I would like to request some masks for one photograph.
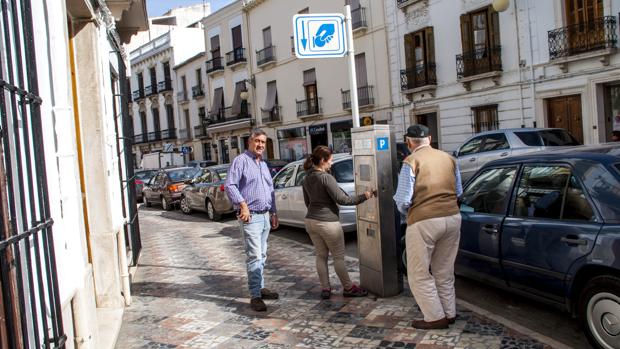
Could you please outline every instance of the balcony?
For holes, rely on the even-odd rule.
[[[197,138],[204,138],[208,137],[208,134],[207,134],[204,126],[200,125],[201,126],[195,126],[194,129],[194,137]]]
[[[150,96],[157,94],[157,85],[150,85],[145,87],[145,94],[147,97]]]
[[[232,106],[224,108],[220,108],[218,112],[215,116],[211,114],[207,120],[210,126],[218,124],[225,123],[230,121],[243,120],[250,119],[251,117],[249,110],[249,103],[242,103],[239,114],[233,114]]]
[[[148,141],[148,135],[146,134],[137,134],[139,135],[134,135],[134,139],[133,144],[138,144],[147,143]]]
[[[425,87],[432,88],[436,87],[436,63],[427,63],[429,64],[417,66],[417,67],[400,71],[401,91],[409,93],[412,92],[416,92]]]
[[[179,129],[178,138],[180,140],[186,140],[191,139],[191,136],[190,129]]]
[[[161,92],[172,91],[172,83],[171,79],[166,79],[166,80],[158,82],[157,86],[158,92],[163,93]]]
[[[367,29],[366,13],[366,9],[363,7],[359,7],[351,11],[352,30],[353,32],[358,31],[362,31]]]
[[[192,87],[192,97],[195,99],[197,99],[205,96],[204,90],[203,90],[202,86],[198,86],[200,85]]]
[[[487,73],[500,72],[502,71],[501,51],[501,46],[497,46],[495,47],[479,49],[461,54],[456,56],[457,78],[459,79],[463,79]]]
[[[271,109],[265,109],[261,108],[262,120],[262,122],[266,124],[266,123],[279,122],[281,121],[281,110],[282,106],[276,105]]]
[[[321,114],[322,112],[321,106],[322,102],[322,98],[312,98],[314,99],[309,99],[298,101],[296,101],[297,107],[297,117],[305,117],[317,115]]]
[[[189,100],[189,99],[187,91],[181,91],[177,93],[177,99],[178,103],[182,103],[190,101]]]
[[[226,54],[226,65],[232,67],[233,67],[246,62],[245,51],[246,50],[242,47],[234,49],[234,50],[227,53]]]
[[[276,59],[275,54],[275,46],[272,45],[261,50],[256,51],[257,61],[257,66],[260,67],[268,64],[269,63],[275,63]]]
[[[548,37],[549,55],[551,60],[557,60],[571,56],[586,54],[593,51],[610,50],[616,48],[618,39],[616,30],[617,26],[615,16],[605,16],[594,20],[548,31]]]
[[[132,99],[133,101],[137,101],[141,99],[145,98],[144,90],[143,89],[139,89],[132,92]]]
[[[358,105],[360,108],[374,105],[373,86],[362,86],[357,89],[358,93]],[[351,101],[350,90],[341,91],[342,97],[342,101],[343,109],[347,110],[351,109],[352,103]]]
[[[154,142],[159,141],[162,139],[161,135],[161,131],[155,131],[153,132],[149,132],[148,135],[148,142]]]
[[[206,73],[209,74],[215,73],[219,71],[223,71],[224,67],[222,63],[222,57],[216,57],[206,62]]]
[[[396,0],[397,4],[397,7],[403,10],[408,6],[416,3],[421,1],[423,0]]]
[[[176,128],[172,128],[168,129],[160,131],[161,133],[161,140],[170,140],[177,139]]]

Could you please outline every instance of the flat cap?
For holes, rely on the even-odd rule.
[[[409,126],[407,129],[406,135],[407,137],[416,138],[422,138],[430,136],[430,132],[429,128],[423,125],[419,124],[414,124],[416,125]]]

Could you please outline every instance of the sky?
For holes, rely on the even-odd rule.
[[[169,10],[169,9],[179,7],[197,4],[200,4],[204,1],[200,0],[146,0],[147,8],[147,12],[149,17],[155,17],[160,16]],[[205,2],[211,2],[211,11],[214,12],[220,8],[232,2],[234,0],[205,0]]]

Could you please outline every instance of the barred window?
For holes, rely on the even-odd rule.
[[[499,129],[498,113],[497,109],[497,105],[489,105],[485,106],[481,106],[472,108],[474,116],[474,122],[472,126],[475,133],[486,131]]]

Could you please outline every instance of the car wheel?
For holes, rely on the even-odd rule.
[[[165,197],[162,197],[161,201],[162,205],[162,208],[166,211],[170,211],[172,210],[172,206]]]
[[[151,207],[152,205],[148,200],[146,196],[146,195],[143,194],[143,202],[146,207]]]
[[[220,216],[216,211],[211,201],[207,199],[205,204],[206,206],[206,211],[208,218],[212,221],[216,221],[220,219]]]
[[[191,214],[191,210],[192,211],[189,205],[187,198],[184,196],[183,196],[180,202],[180,207],[181,211],[185,214]]]
[[[578,308],[580,321],[590,343],[594,348],[607,349],[620,348],[620,279],[613,276],[599,276],[590,280],[582,292],[579,301]]]

